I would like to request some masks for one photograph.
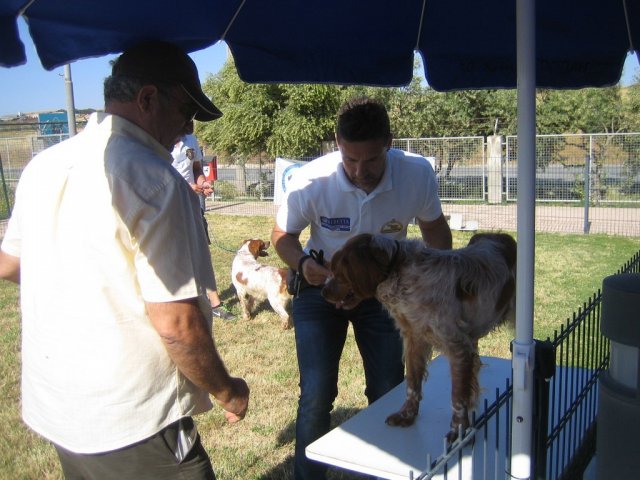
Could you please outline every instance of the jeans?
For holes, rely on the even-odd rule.
[[[337,392],[338,372],[340,359],[346,339],[348,322],[352,322],[356,342],[363,361],[366,384],[365,394],[370,404],[403,381],[404,367],[402,357],[402,341],[393,321],[377,300],[366,300],[353,310],[338,310],[321,296],[321,288],[304,289],[293,301],[292,311],[294,322],[297,354],[300,377],[300,394],[297,414],[294,475],[296,480],[307,480],[324,479],[327,467],[320,463],[307,459],[305,455],[305,447],[329,431],[330,427],[330,415]]]

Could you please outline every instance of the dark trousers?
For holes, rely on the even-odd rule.
[[[208,225],[205,214],[204,209],[201,208],[202,218],[205,232],[207,240],[209,245],[211,245],[211,242],[209,234]]]
[[[66,480],[171,480],[175,479],[186,480],[215,480],[215,475],[209,458],[197,434],[195,442],[182,461],[177,461],[176,454],[180,424],[175,422],[146,440],[118,450],[97,454],[80,454],[71,452],[55,444]],[[188,417],[181,419],[183,430],[195,429],[192,419]]]
[[[402,341],[393,321],[377,300],[366,300],[353,310],[339,310],[320,295],[320,289],[311,287],[301,291],[298,297],[293,300],[293,314],[300,379],[300,395],[297,414],[294,476],[296,480],[316,480],[325,478],[326,466],[308,459],[305,454],[305,447],[330,430],[330,413],[338,392],[337,388],[339,364],[346,338],[349,320],[353,325],[355,339],[363,361],[366,383],[365,394],[370,404],[403,381],[404,367],[402,357]]]

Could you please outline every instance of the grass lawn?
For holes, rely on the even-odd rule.
[[[232,322],[214,321],[214,338],[231,374],[245,377],[252,390],[249,413],[243,422],[232,426],[226,425],[221,411],[217,408],[196,418],[203,442],[211,457],[219,480],[254,479],[286,480],[291,478],[295,416],[298,392],[298,380],[293,330],[281,330],[278,316],[263,303],[256,318],[248,323],[239,320]],[[535,303],[535,337],[543,339],[553,334],[601,285],[604,277],[613,273],[640,249],[639,239],[623,237],[541,234],[536,237]],[[54,449],[23,426],[19,415],[20,393],[20,322],[17,287],[3,281],[0,285],[0,366],[1,389],[0,478],[31,479],[37,480],[62,478]],[[211,250],[221,298],[239,315],[238,303],[230,279],[230,267],[237,248],[245,238],[269,238],[272,222],[270,217],[227,216],[208,214],[212,241]],[[335,404],[334,423],[339,424],[365,406],[363,368],[351,333],[342,358],[338,399]],[[509,345],[514,333],[505,327],[493,333],[481,342],[481,354],[509,358]],[[472,234],[465,232],[454,232],[454,247],[464,246]],[[335,470],[330,479],[354,479],[362,477]],[[262,260],[267,263],[281,264],[271,248],[272,255]],[[411,230],[411,236],[417,235],[417,230]]]

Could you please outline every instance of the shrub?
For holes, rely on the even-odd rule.
[[[237,189],[233,184],[227,181],[220,181],[215,183],[215,191],[216,197],[218,197],[222,200],[228,200],[235,199],[238,195]]]

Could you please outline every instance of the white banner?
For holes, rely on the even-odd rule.
[[[275,164],[274,183],[274,204],[280,205],[287,191],[287,187],[295,171],[301,166],[308,162],[280,158],[276,158]]]

